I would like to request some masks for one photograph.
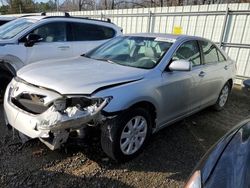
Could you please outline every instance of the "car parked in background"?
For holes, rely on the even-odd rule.
[[[242,122],[236,126],[223,137],[206,153],[197,166],[194,171],[192,175],[184,188],[207,188],[222,187],[233,188],[237,187],[242,188],[250,188],[250,119],[249,119]]]
[[[244,94],[250,95],[250,79],[247,79],[243,81],[243,91],[246,93]]]
[[[216,110],[222,110],[227,101],[233,82],[235,71],[235,63],[220,49],[214,43],[202,38],[182,35],[152,34],[136,34],[134,35],[120,36],[113,39],[80,57],[62,60],[44,62],[27,65],[19,71],[7,88],[4,103],[4,107],[6,115],[6,122],[23,135],[33,138],[38,138],[51,149],[56,149],[66,142],[70,134],[77,135],[86,127],[97,126],[102,130],[101,142],[104,152],[110,157],[118,161],[125,161],[131,159],[140,153],[151,134],[206,107],[213,105]]]
[[[0,16],[0,26],[5,24],[15,19],[16,19],[16,17],[6,16]]]
[[[64,16],[27,16],[21,17],[0,27],[0,91],[1,89],[0,95],[2,95],[7,85],[10,81],[12,77],[16,76],[16,71],[25,65],[38,61],[48,59],[58,59],[74,57],[86,52],[94,48],[112,38],[121,35],[121,28],[117,26],[109,21],[104,21],[78,17],[72,17],[67,14]]]

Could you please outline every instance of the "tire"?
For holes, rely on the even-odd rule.
[[[229,94],[230,94],[231,86],[228,81],[223,87],[217,100],[215,105],[213,107],[216,111],[220,111],[223,110],[223,109],[225,105],[228,100]]]
[[[5,93],[6,88],[10,82],[12,78],[13,77],[9,74],[3,71],[0,71],[0,101],[4,99],[3,98]]]
[[[113,119],[108,121],[102,126],[101,139],[101,145],[103,150],[107,155],[113,159],[118,162],[125,162],[130,160],[134,158],[139,155],[145,146],[149,139],[152,133],[152,118],[149,112],[142,108],[136,108],[127,111],[119,115]],[[133,127],[128,124],[130,122],[132,123]],[[121,138],[122,134],[126,138]],[[134,126],[138,128],[134,130]],[[136,145],[137,142],[137,147]]]

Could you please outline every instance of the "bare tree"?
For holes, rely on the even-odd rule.
[[[95,3],[93,0],[78,0],[78,9],[80,12],[83,8],[86,9],[94,9]]]
[[[65,0],[61,6],[60,5],[60,10],[65,11],[76,11],[89,10],[93,10],[95,7],[95,0]]]

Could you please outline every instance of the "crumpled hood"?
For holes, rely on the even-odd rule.
[[[129,67],[113,64],[103,61],[94,60],[89,58],[81,57],[68,59],[60,60],[49,60],[31,64],[24,67],[17,72],[17,76],[25,81],[35,85],[51,89],[56,91],[62,94],[90,94],[99,88],[104,87],[115,84],[137,80],[143,78],[143,76],[148,70],[141,69],[137,68]]]

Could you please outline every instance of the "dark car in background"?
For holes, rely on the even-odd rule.
[[[6,23],[15,19],[17,18],[14,17],[4,16],[0,16],[0,26]]]
[[[250,186],[250,119],[249,119],[242,122],[236,126],[217,142],[207,153],[201,160],[195,169],[192,175],[185,186],[185,188],[218,188],[249,188]]]
[[[247,79],[243,81],[243,87],[242,90],[246,93],[244,94],[250,95],[250,79]]]

